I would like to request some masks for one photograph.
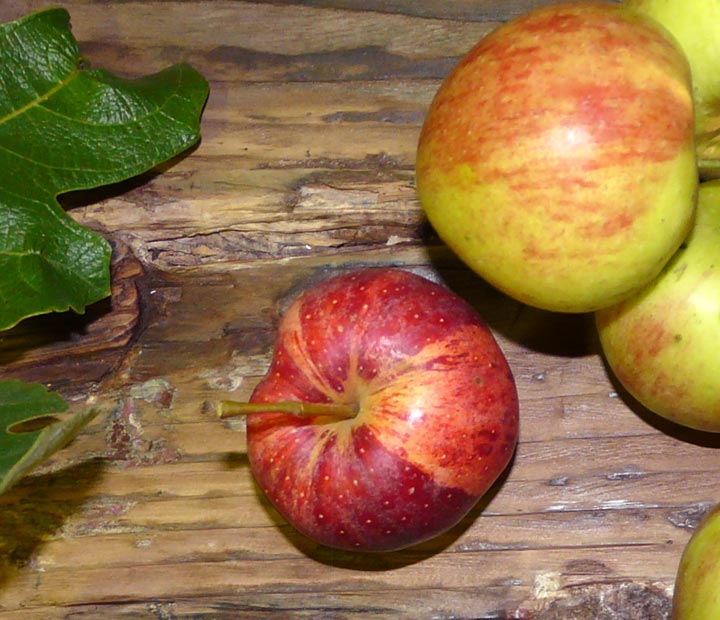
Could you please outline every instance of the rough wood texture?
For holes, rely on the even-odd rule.
[[[45,381],[83,408],[92,399],[105,413],[45,467],[0,499],[0,614],[4,620],[69,619],[404,619],[667,620],[675,572],[683,546],[706,508],[720,498],[718,439],[685,431],[659,420],[625,397],[608,377],[598,352],[590,317],[553,315],[520,306],[487,287],[442,247],[422,217],[413,188],[414,149],[426,107],[445,74],[467,49],[501,20],[547,2],[318,0],[310,2],[166,1],[66,1],[83,53],[96,65],[133,77],[181,60],[191,62],[209,78],[212,90],[204,118],[202,144],[190,154],[144,178],[101,191],[65,197],[74,218],[108,235],[116,245],[114,296],[84,317],[39,317],[5,335],[0,354],[1,374]],[[358,264],[398,264],[438,277],[473,302],[492,326],[514,370],[522,403],[521,441],[513,465],[484,501],[452,533],[408,551],[365,558],[318,548],[287,527],[256,490],[246,465],[242,423],[218,421],[212,405],[224,397],[246,398],[267,366],[276,321],[289,297],[316,278]],[[3,22],[54,2],[4,0],[0,9]]]

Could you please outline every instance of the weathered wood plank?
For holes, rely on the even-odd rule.
[[[640,581],[664,579],[664,564],[674,563],[675,549],[671,544],[635,545],[628,558],[615,547],[571,549],[557,548],[512,552],[512,569],[508,570],[508,552],[496,551],[469,554],[461,559],[453,554],[424,555],[397,560],[392,556],[378,556],[361,564],[340,554],[322,556],[319,561],[300,556],[270,563],[251,559],[224,559],[218,562],[171,562],[125,567],[101,567],[23,574],[13,580],[13,588],[3,592],[0,600],[7,609],[14,610],[25,606],[70,605],[78,601],[89,603],[122,602],[137,600],[138,593],[150,599],[183,598],[190,583],[196,597],[241,595],[245,592],[338,593],[368,590],[385,591],[405,591],[408,596],[418,597],[424,589],[446,588],[450,598],[455,590],[502,590],[508,601],[522,597],[522,590],[532,590],[534,582],[526,579],[532,572],[541,578],[550,575],[557,580],[557,587],[611,581],[626,578]],[[486,603],[481,613],[490,613],[497,601]],[[459,559],[465,568],[461,573],[456,570]]]
[[[73,217],[113,238],[126,265],[113,302],[69,323],[41,319],[3,335],[0,374],[44,380],[82,408],[91,400],[104,411],[71,446],[0,499],[0,614],[4,620],[132,618],[259,619],[522,619],[667,620],[672,583],[682,548],[707,507],[720,497],[718,439],[678,428],[649,414],[620,391],[601,362],[591,317],[555,315],[526,308],[491,289],[459,263],[434,235],[421,212],[414,190],[414,151],[425,111],[438,85],[460,56],[498,23],[546,1],[325,0],[256,2],[139,0],[123,2],[66,1],[83,53],[97,66],[135,77],[184,60],[199,68],[212,83],[200,145],[192,153],[141,178],[107,189],[62,197]],[[522,407],[521,441],[513,465],[487,498],[450,533],[406,551],[384,556],[356,556],[319,548],[289,528],[256,489],[248,469],[242,420],[220,423],[212,407],[223,398],[246,398],[268,365],[277,320],[290,299],[307,284],[339,270],[365,264],[402,266],[441,280],[475,305],[493,329],[515,373]],[[3,22],[54,3],[42,0],[5,0],[0,7]]]

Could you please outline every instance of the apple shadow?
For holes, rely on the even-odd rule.
[[[655,413],[646,407],[627,391],[614,374],[603,356],[602,361],[609,381],[618,396],[631,411],[635,415],[653,429],[678,441],[700,447],[716,449],[720,448],[720,433],[716,433],[690,428],[667,419]]]
[[[543,354],[567,357],[580,357],[597,353],[599,349],[595,335],[593,313],[562,313],[543,310],[526,305],[506,295],[488,283],[453,255],[445,245],[428,246],[427,262],[415,265],[403,263],[388,262],[379,264],[358,262],[340,267],[332,266],[319,267],[304,274],[277,302],[279,317],[301,292],[326,279],[341,272],[371,266],[404,269],[441,284],[471,305],[494,333],[529,350]]]
[[[229,452],[224,454],[222,461],[226,469],[230,470],[249,469],[249,459],[247,453],[242,451],[238,451],[234,452]]]
[[[490,488],[457,524],[444,533],[425,541],[401,550],[385,552],[375,552],[349,551],[331,548],[317,543],[295,529],[280,515],[256,483],[254,487],[260,504],[267,514],[268,518],[292,546],[305,556],[319,563],[332,567],[367,572],[382,572],[395,570],[423,562],[429,558],[451,549],[469,528],[475,523],[502,488],[509,475],[515,461],[515,453],[509,464]],[[233,463],[243,461],[233,456],[229,461]]]
[[[608,381],[618,396],[634,414],[655,430],[682,442],[708,448],[720,448],[720,434],[686,427],[656,414],[642,404],[625,389],[614,374],[603,354],[596,327],[593,313],[561,313],[542,310],[518,302],[493,287],[459,261],[449,260],[443,253],[438,253],[439,258],[432,262],[432,268],[440,279],[448,288],[468,301],[479,313],[492,330],[504,338],[534,352],[561,357],[580,357],[590,355],[598,355],[602,361]]]
[[[445,259],[433,261],[432,268],[445,286],[471,304],[494,333],[529,350],[543,354],[565,357],[580,357],[599,353],[599,347],[592,313],[561,313],[531,307],[508,296],[492,286],[460,262],[454,263]]]
[[[49,473],[30,476],[21,480],[0,498],[0,589],[10,582],[16,573],[32,563],[40,548],[60,530],[66,521],[90,496],[91,492],[105,472],[105,461],[100,458],[95,458]]]

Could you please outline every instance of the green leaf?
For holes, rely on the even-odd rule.
[[[67,215],[56,199],[60,194],[114,183],[136,176],[185,151],[200,139],[199,122],[208,93],[208,81],[188,65],[178,64],[156,74],[131,80],[88,67],[71,32],[68,11],[58,8],[34,13],[16,21],[0,25],[0,331],[11,328],[24,318],[53,311],[73,310],[82,314],[86,306],[110,295],[110,246],[100,235],[81,226]],[[40,385],[0,379],[0,494],[66,443],[98,413],[91,409],[35,429],[32,422],[68,409],[66,402]]]
[[[68,191],[93,188],[131,178],[179,154],[198,141],[200,116],[209,91],[207,81],[189,65],[177,64],[157,74],[131,80],[88,68],[70,31],[70,17],[66,10],[59,8],[36,12],[16,21],[0,24],[0,330],[9,328],[28,316],[70,309],[82,314],[86,306],[110,294],[110,246],[101,236],[77,224],[58,204],[57,195]]]
[[[82,427],[97,415],[97,411],[92,409],[75,414],[63,420],[55,422],[40,429],[23,431],[23,427],[32,426],[32,421],[38,421],[48,415],[66,411],[68,406],[58,395],[47,391],[44,387],[38,384],[31,384],[16,380],[1,380],[0,385],[0,419],[3,423],[0,427],[0,493],[4,492],[23,476],[72,439]]]

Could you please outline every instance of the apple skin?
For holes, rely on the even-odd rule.
[[[617,302],[654,278],[681,243],[691,227],[697,181],[689,65],[679,47],[658,23],[631,9],[607,3],[571,2],[536,9],[500,27],[481,40],[457,65],[438,90],[430,106],[418,143],[416,173],[419,200],[436,232],[461,259],[492,285],[526,304],[553,311],[588,312]]]
[[[713,138],[720,126],[720,70],[720,0],[625,0],[625,4],[655,19],[673,35],[684,51],[689,62],[691,69],[696,121],[696,136],[698,144],[698,153],[702,165],[709,165],[713,162],[705,160],[720,160],[720,145]]]
[[[495,339],[476,311],[457,295],[423,277],[401,269],[372,268],[355,270],[332,278],[305,290],[282,315],[270,369],[251,395],[250,402],[271,403],[286,401],[358,404],[355,418],[299,417],[281,413],[247,415],[247,442],[251,472],[273,505],[301,533],[326,546],[353,551],[387,551],[400,549],[436,536],[458,523],[497,479],[508,464],[516,446],[518,430],[518,400],[513,375]]]
[[[710,181],[700,185],[696,222],[685,244],[667,265],[658,278],[637,294],[615,306],[598,311],[595,316],[601,344],[607,363],[620,382],[632,396],[652,411],[681,425],[705,431],[720,432],[720,386],[717,369],[720,365],[720,182]]]
[[[677,574],[673,599],[672,620],[717,620],[720,616],[720,505],[716,505],[701,521],[685,548],[682,555]]]

